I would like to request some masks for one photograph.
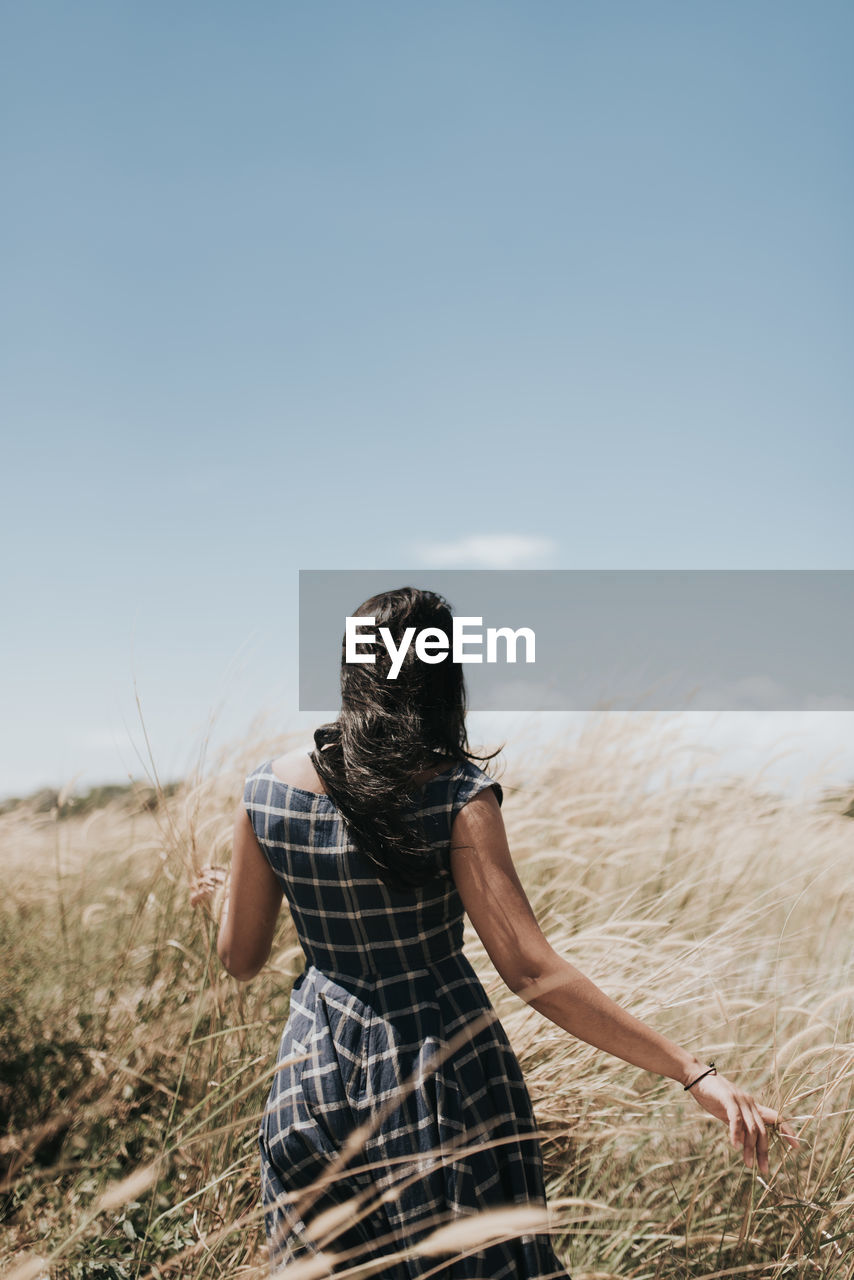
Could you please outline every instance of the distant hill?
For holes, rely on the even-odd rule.
[[[130,782],[126,784],[105,784],[93,787],[84,793],[65,795],[56,789],[42,788],[24,797],[10,797],[0,802],[0,816],[25,807],[34,813],[49,813],[55,810],[58,819],[80,816],[117,802],[131,810],[154,811],[162,801],[174,795],[183,784],[179,781],[173,781],[163,785],[160,791],[148,784],[137,782]]]

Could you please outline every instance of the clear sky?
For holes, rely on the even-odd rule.
[[[854,10],[849,3],[727,0],[714,4],[476,0],[210,3],[41,3],[0,10],[3,496],[0,794],[139,771],[126,735],[139,741],[134,678],[162,772],[180,773],[195,755],[208,716],[221,706],[220,732],[233,738],[261,710],[284,728],[294,721],[297,569],[390,567],[851,568],[854,269]]]

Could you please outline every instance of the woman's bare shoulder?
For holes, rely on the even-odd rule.
[[[310,758],[310,744],[304,744],[272,760],[270,767],[278,778],[289,785],[304,790],[325,794],[325,789]]]

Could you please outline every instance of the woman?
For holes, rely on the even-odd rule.
[[[622,1009],[552,948],[537,922],[511,861],[501,814],[502,788],[475,763],[466,736],[464,683],[460,664],[421,661],[411,644],[396,680],[386,679],[389,658],[378,645],[374,663],[342,663],[342,705],[338,720],[317,730],[314,749],[263,762],[248,777],[235,825],[229,902],[218,933],[218,953],[228,972],[245,982],[257,974],[269,957],[281,898],[286,895],[307,962],[293,989],[259,1137],[266,1234],[274,1267],[322,1250],[332,1275],[371,1260],[391,1280],[431,1275],[451,1280],[567,1277],[540,1217],[456,1255],[418,1254],[418,1245],[434,1228],[482,1210],[545,1205],[542,1157],[530,1097],[509,1040],[461,945],[466,912],[507,987],[569,1033],[621,1059],[679,1082],[700,1106],[726,1124],[746,1163],[768,1173],[768,1127],[798,1145],[778,1115],[702,1062]],[[371,598],[356,613],[390,629],[397,647],[407,627],[452,630],[447,602],[433,593],[405,588]]]

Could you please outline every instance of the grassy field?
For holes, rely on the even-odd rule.
[[[469,928],[466,946],[521,1060],[541,1128],[555,1244],[575,1278],[854,1277],[854,1130],[852,1126],[854,827],[843,796],[810,802],[779,797],[758,778],[704,781],[683,743],[642,720],[616,731],[606,716],[571,746],[553,746],[503,774],[505,816],[520,877],[552,944],[618,1001],[785,1112],[803,1141],[797,1154],[773,1143],[770,1179],[745,1169],[720,1126],[672,1082],[650,1076],[572,1039],[505,989]],[[233,813],[246,772],[287,743],[255,739],[156,801],[149,792],[120,792],[83,805],[66,796],[19,803],[0,815],[2,979],[0,1272],[17,1278],[259,1277],[267,1273],[260,1204],[256,1134],[293,982],[303,960],[285,907],[269,965],[251,984],[237,984],[218,964],[212,910],[188,905],[188,884],[203,863],[228,864]]]

